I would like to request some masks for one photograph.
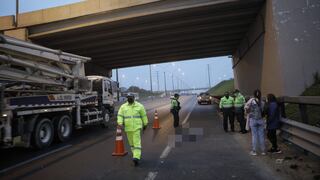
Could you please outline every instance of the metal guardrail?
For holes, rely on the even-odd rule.
[[[318,156],[320,156],[320,128],[295,121],[283,118],[282,120],[281,133],[281,137],[286,140],[310,152]]]
[[[296,97],[279,97],[279,101],[281,108],[282,121],[283,125],[281,127],[281,137],[286,140],[302,148],[307,151],[312,153],[320,157],[320,128],[314,126],[308,125],[307,105],[320,105],[320,96],[298,96]],[[300,122],[294,121],[286,118],[285,109],[285,103],[298,104],[302,121],[302,123]]]

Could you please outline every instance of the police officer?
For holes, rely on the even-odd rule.
[[[228,118],[231,127],[231,131],[235,132],[234,131],[234,114],[233,110],[234,104],[234,99],[229,94],[229,92],[226,92],[224,96],[224,97],[221,98],[219,106],[220,110],[223,112],[223,125],[225,132],[228,132]]]
[[[235,100],[234,98],[235,115],[237,119],[240,124],[240,132],[244,134],[247,133],[246,128],[245,130],[246,123],[244,117],[244,111],[245,99],[243,95],[242,95],[238,89],[237,88],[234,92]]]
[[[174,127],[175,128],[179,126],[179,110],[181,109],[180,104],[179,100],[178,102],[179,96],[180,95],[176,93],[175,95],[174,93],[174,97],[171,100],[171,108],[170,110],[173,115],[174,121],[173,125]]]
[[[118,112],[117,120],[118,126],[119,128],[123,128],[123,125],[127,136],[128,141],[131,147],[131,149],[133,156],[133,162],[135,166],[138,166],[141,158],[141,129],[145,130],[147,126],[148,122],[148,120],[144,106],[135,100],[134,95],[130,93],[128,93],[127,98],[127,102],[122,105],[121,106]]]

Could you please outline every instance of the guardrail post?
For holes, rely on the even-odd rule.
[[[303,123],[308,124],[309,124],[309,122],[307,112],[307,105],[305,104],[299,104],[299,108],[301,117]]]
[[[283,102],[283,98],[281,98],[279,102],[279,104],[281,115],[282,118],[286,118],[285,105],[284,100]]]

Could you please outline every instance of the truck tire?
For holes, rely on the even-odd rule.
[[[54,124],[54,128],[55,140],[59,142],[63,142],[67,141],[70,137],[72,133],[72,123],[71,119],[69,115],[63,115],[56,118],[55,117]]]
[[[109,110],[103,107],[102,110],[102,117],[103,119],[101,123],[101,127],[106,128],[110,127],[109,126],[110,119],[110,115]]]
[[[54,131],[52,122],[47,118],[41,118],[36,125],[33,132],[33,146],[38,149],[42,149],[50,146],[53,140],[54,136]]]

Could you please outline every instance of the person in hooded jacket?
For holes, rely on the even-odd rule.
[[[280,109],[276,99],[275,95],[271,94],[268,94],[267,97],[267,102],[264,110],[267,118],[267,136],[272,145],[272,146],[268,151],[268,152],[273,153],[281,153],[281,151],[278,147],[277,142],[277,136],[276,132],[280,127],[280,120],[281,118],[280,113]]]

